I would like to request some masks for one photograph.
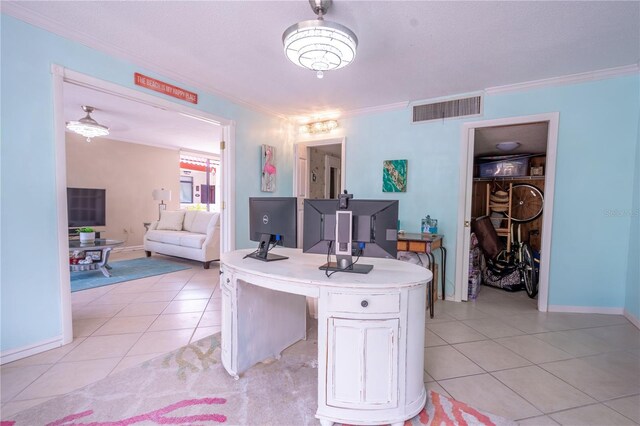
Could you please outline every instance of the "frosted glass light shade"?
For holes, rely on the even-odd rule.
[[[351,63],[355,59],[358,40],[355,34],[349,29],[343,25],[321,19],[300,22],[289,27],[283,34],[284,53],[296,65],[315,71],[325,71],[339,69]]]
[[[82,106],[82,109],[86,112],[86,116],[76,121],[70,121],[65,124],[67,129],[83,136],[87,138],[87,142],[90,142],[90,138],[110,135],[109,134],[109,127],[100,124],[91,117],[90,113],[94,111],[94,108],[90,106]]]

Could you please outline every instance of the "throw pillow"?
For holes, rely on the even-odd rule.
[[[161,230],[166,230],[181,231],[183,226],[183,220],[185,215],[185,211],[162,211],[160,220],[156,229]]]
[[[196,216],[193,222],[192,227],[192,232],[204,234],[208,233],[207,232],[207,228],[213,216],[218,213],[208,212],[204,212],[200,211]]]
[[[183,229],[186,231],[190,232],[194,232],[193,229],[193,223],[199,211],[195,210],[187,210],[185,213],[183,224]]]

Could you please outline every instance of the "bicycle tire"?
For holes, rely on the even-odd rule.
[[[522,255],[521,270],[525,287],[527,294],[530,298],[535,298],[538,292],[538,276],[532,251],[530,247],[525,243],[523,243],[521,249],[520,248]]]
[[[511,189],[511,220],[517,222],[528,222],[533,220],[540,216],[542,213],[544,205],[544,195],[542,191],[533,185],[529,184],[514,184]],[[509,216],[508,212],[504,213]]]

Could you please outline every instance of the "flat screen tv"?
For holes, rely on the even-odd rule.
[[[88,226],[106,226],[105,218],[106,214],[106,189],[76,188],[67,188],[68,220],[68,224],[69,228],[74,228]]]

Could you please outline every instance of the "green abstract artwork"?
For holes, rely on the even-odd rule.
[[[383,162],[383,192],[406,192],[407,180],[407,168],[408,160],[387,160]]]

